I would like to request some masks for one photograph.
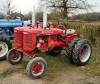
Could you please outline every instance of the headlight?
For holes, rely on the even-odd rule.
[[[68,29],[66,32],[66,34],[74,34],[76,31],[73,29]]]

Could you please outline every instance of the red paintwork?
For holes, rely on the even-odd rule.
[[[50,49],[49,48],[53,49],[51,48],[60,47],[65,47],[69,45],[73,39],[78,38],[79,38],[79,35],[76,34],[66,35],[66,38],[65,39],[61,39],[57,36],[63,35],[61,34],[65,35],[65,30],[60,29],[56,28],[49,28],[51,29],[47,28],[40,28],[42,27],[37,28],[36,25],[34,28],[30,27],[16,28],[15,30],[15,34],[14,45],[16,49],[20,49],[19,48],[23,50],[23,51],[27,53],[31,53],[33,51],[37,49],[41,51],[42,52],[46,52]]]
[[[14,32],[14,38],[15,36],[14,41],[14,46],[17,50],[18,49],[23,47],[23,28],[16,28]]]
[[[40,56],[37,56],[39,55],[33,54],[33,52],[27,52],[20,50],[19,51],[23,52],[25,56],[26,56],[30,59],[32,59]]]
[[[80,58],[83,58],[87,53],[85,49],[83,47],[80,51]]]
[[[55,38],[49,37],[48,40],[48,47],[52,48],[56,47],[60,47],[58,46],[62,47],[66,46],[66,41],[58,40],[56,39],[58,38],[53,37]]]
[[[36,46],[36,36],[38,29],[37,31],[32,28],[29,28],[23,31],[23,50],[27,52],[31,52],[36,48],[35,44]]]
[[[41,52],[45,52],[48,51],[48,46],[45,42],[44,44],[40,44],[42,45],[36,49],[40,50]]]
[[[42,68],[42,64],[40,62],[36,62],[32,68],[32,72],[36,74],[40,73],[41,72],[43,67]]]
[[[85,53],[84,49],[81,49],[80,52],[80,56],[83,56]]]
[[[80,38],[80,36],[76,34],[73,34],[66,36],[66,45],[68,46],[71,42],[73,40],[77,38]]]

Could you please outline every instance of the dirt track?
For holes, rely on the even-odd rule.
[[[26,73],[23,65],[22,64],[15,66],[10,65],[10,64],[5,61],[1,61],[3,62],[0,62],[0,84],[100,84],[100,77],[98,76],[89,77],[83,74],[80,74],[74,71],[75,72],[71,72],[69,71],[63,72],[58,76],[51,81],[45,80],[45,78],[41,79],[36,79],[32,80],[32,79],[28,77]],[[9,72],[6,72],[7,71]]]

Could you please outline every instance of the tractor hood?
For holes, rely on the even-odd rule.
[[[64,33],[64,30],[55,28],[50,29],[48,28],[45,29],[41,28],[36,28],[28,27],[25,29],[24,27],[24,32],[31,33],[33,33],[39,36],[44,35],[60,35]]]

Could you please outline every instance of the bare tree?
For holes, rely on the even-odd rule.
[[[68,18],[68,14],[72,12],[76,12],[78,10],[82,10],[88,8],[89,5],[88,4],[87,0],[46,0],[47,1],[48,4],[49,2],[49,7],[55,8],[60,10],[63,14],[64,17]],[[44,0],[42,0],[42,1],[46,1]]]

